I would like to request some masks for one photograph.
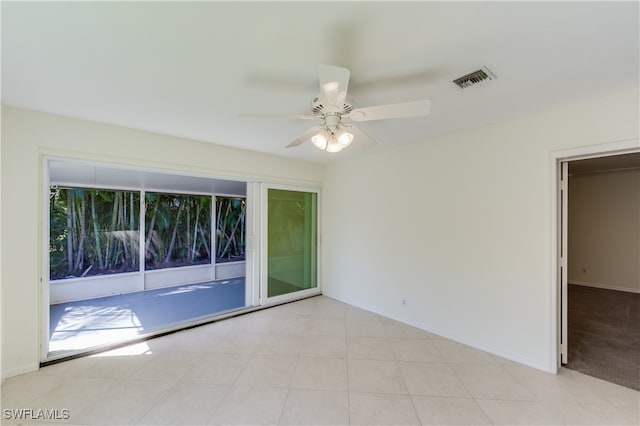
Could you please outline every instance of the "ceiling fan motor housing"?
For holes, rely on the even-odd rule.
[[[330,111],[327,107],[321,100],[320,95],[316,95],[313,99],[311,103],[311,108],[313,115],[317,115],[322,116],[329,113],[335,113],[341,115],[350,113],[353,109],[352,104],[346,101],[341,107],[343,109],[336,111]]]
[[[325,127],[333,136],[337,130],[340,126],[341,122],[341,114],[335,113],[329,113],[324,115],[323,114],[323,119]]]

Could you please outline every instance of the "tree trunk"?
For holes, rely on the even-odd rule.
[[[130,256],[129,251],[129,243],[127,238],[131,238],[125,232],[127,220],[126,215],[126,201],[124,197],[124,193],[119,192],[117,196],[119,200],[118,219],[118,231],[122,233],[123,237],[120,239],[123,249],[123,253],[124,258],[122,262],[125,266],[129,264],[129,260]]]
[[[74,265],[73,258],[73,211],[74,213],[71,191],[67,190],[66,193],[66,202],[67,210],[66,214],[67,236],[67,251],[66,255],[68,264],[67,267],[69,273],[72,273]]]
[[[153,213],[151,216],[151,222],[149,222],[149,232],[147,232],[147,240],[144,245],[144,249],[145,253],[150,250],[149,249],[149,244],[151,244],[151,235],[153,235],[153,227],[155,226],[156,222],[156,215],[158,212],[158,204],[156,204],[153,208]]]
[[[102,256],[102,251],[99,233],[98,225],[98,221],[95,209],[95,191],[90,191],[91,205],[91,217],[93,226],[94,234],[96,245],[96,256],[98,260],[98,263],[100,271],[104,270],[104,264]]]
[[[180,217],[184,206],[184,203],[181,201],[179,206],[177,215],[172,233],[172,235],[168,251],[164,260],[164,264],[170,261],[172,252],[174,248],[179,224]]]
[[[81,193],[81,204],[79,214],[80,227],[79,236],[79,240],[77,249],[76,260],[74,267],[74,271],[82,270],[84,266],[84,242],[86,238],[86,200],[84,194],[85,193]]]
[[[203,230],[200,226],[198,230],[201,235],[203,240],[203,244],[210,259],[211,259],[211,252],[208,245],[206,243],[206,235],[205,235]]]
[[[228,247],[228,238],[226,230],[227,230],[227,226],[229,215],[230,217],[231,204],[227,198],[226,200],[226,211],[224,216],[221,222],[222,229],[220,231],[220,237],[218,241],[216,253],[216,257],[222,258]],[[224,239],[227,239],[227,243],[224,249],[222,249],[222,244],[224,243]],[[219,212],[221,212],[222,205]]]
[[[190,205],[188,209],[187,207],[186,216],[187,216],[186,231],[185,231],[187,242],[186,240],[186,245],[189,249],[191,246],[191,235],[190,231],[191,221],[191,207]],[[187,257],[187,261],[191,262],[193,257],[193,253],[191,252],[190,252]]]
[[[135,260],[137,255],[136,252],[136,245],[133,236],[135,228],[134,219],[135,221],[134,210],[134,193],[130,191],[129,196],[130,205],[129,210],[129,228],[130,232],[129,236],[130,248],[130,258],[126,261],[132,268],[135,264]],[[139,241],[139,235],[138,238]]]
[[[226,245],[223,251],[222,250],[222,255],[227,251],[233,241],[235,244],[235,233],[241,221],[238,218],[231,232]]]
[[[195,258],[196,247],[197,239],[198,226],[199,222],[200,210],[200,203],[197,203],[196,208],[196,212],[194,229],[193,238],[193,243],[190,254],[190,261],[193,262]]]
[[[73,269],[75,272],[76,265],[75,260],[77,253],[80,237],[78,221],[79,223],[79,216],[78,212],[77,207],[78,200],[76,196],[75,191],[69,190],[71,192],[73,191],[71,199],[72,201],[72,219],[73,239],[72,237],[73,245]]]
[[[105,263],[108,269],[114,266],[113,263],[115,263],[115,259],[110,259],[111,250],[112,242],[115,238],[113,236],[115,232],[117,227],[118,217],[118,210],[119,206],[118,199],[119,193],[115,192],[114,201],[113,205],[111,222],[109,235],[108,233],[107,238],[107,243],[105,253]],[[116,253],[115,245],[118,243],[114,244],[113,252]],[[112,260],[114,261],[112,264]]]
[[[242,256],[245,256],[245,214],[246,210],[245,208],[246,204],[243,203],[241,206],[240,223],[240,245]]]

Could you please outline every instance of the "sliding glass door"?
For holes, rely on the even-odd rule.
[[[301,297],[318,292],[318,195],[317,191],[286,189],[282,187],[267,186],[266,191],[266,260],[265,264],[266,268],[263,281],[263,301],[279,301]]]

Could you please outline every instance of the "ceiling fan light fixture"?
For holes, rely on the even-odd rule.
[[[350,145],[353,140],[353,134],[349,132],[345,131],[340,131],[337,136],[337,140],[340,145],[344,148]]]
[[[327,148],[328,142],[328,136],[326,130],[324,130],[311,137],[311,140],[314,145],[319,149],[324,150]]]
[[[334,153],[338,152],[349,145],[353,139],[353,135],[347,131],[341,130],[333,132],[329,129],[324,129],[311,137],[312,143],[319,149],[327,152]]]
[[[327,145],[326,149],[325,150],[330,153],[336,153],[340,151],[345,147],[334,138],[332,138]]]

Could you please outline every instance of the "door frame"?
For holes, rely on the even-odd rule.
[[[261,186],[261,197],[260,230],[261,234],[260,243],[260,301],[261,306],[266,306],[275,305],[322,294],[321,265],[321,190],[320,186],[311,186],[293,185],[277,183],[263,182]],[[316,240],[316,244],[317,286],[316,287],[272,297],[268,297],[268,197],[268,189],[276,189],[294,191],[315,193],[317,198],[316,201],[316,231],[317,235]]]
[[[579,160],[640,152],[640,138],[568,149],[550,152],[549,158],[551,174],[551,200],[551,270],[551,328],[550,332],[551,342],[551,349],[549,371],[555,374],[561,366],[562,357],[561,350],[569,351],[566,343],[566,316],[563,323],[562,312],[567,312],[567,297],[561,298],[562,289],[560,276],[562,261],[560,255],[562,246],[567,247],[567,233],[563,231],[561,224],[562,220],[562,191],[560,178],[562,174],[562,163]],[[563,331],[565,344],[561,346],[560,341]]]

